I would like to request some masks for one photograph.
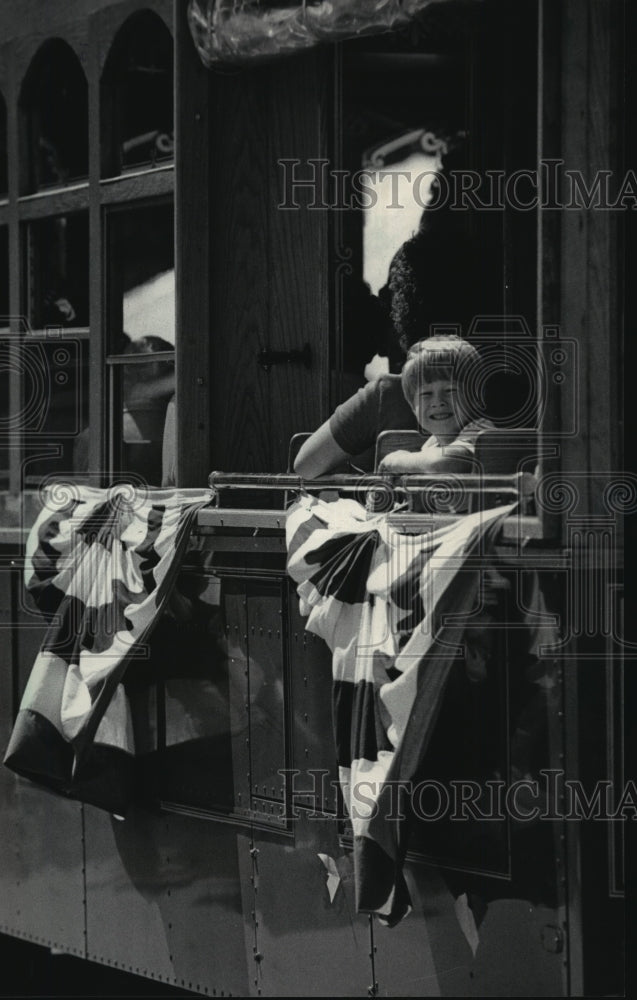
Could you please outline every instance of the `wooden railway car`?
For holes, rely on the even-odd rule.
[[[26,538],[48,488],[121,483],[207,489],[211,472],[217,501],[199,511],[176,587],[182,610],[159,620],[147,660],[128,672],[136,725],[137,787],[126,817],[41,787],[2,767],[0,774],[0,934],[152,980],[161,988],[214,996],[620,996],[625,989],[625,844],[637,805],[634,784],[624,765],[624,666],[635,654],[624,628],[623,524],[635,509],[635,477],[623,468],[623,375],[633,361],[623,332],[635,318],[630,219],[637,202],[629,108],[634,98],[635,11],[628,0],[452,0],[390,4],[176,0],[31,1],[0,6],[0,620],[1,628],[0,723],[5,749],[46,627],[22,585]],[[468,335],[489,361],[484,397],[500,432],[526,429],[524,459],[492,469],[504,497],[521,469],[536,479],[535,501],[503,522],[496,542],[502,583],[488,677],[482,685],[460,679],[445,701],[424,765],[428,777],[542,784],[543,819],[533,822],[508,808],[489,821],[464,810],[457,822],[415,822],[404,865],[412,912],[390,929],[374,913],[356,912],[352,835],[340,796],[332,727],[330,654],[322,640],[307,632],[286,564],[285,509],[302,485],[291,473],[290,440],[317,427],[364,382],[366,364],[396,361],[386,303],[389,262],[424,219],[441,219],[475,247],[473,299],[458,288]],[[545,618],[556,631],[533,676],[522,627],[524,573],[541,581]],[[426,512],[392,515],[401,532],[430,530],[451,516],[435,504]],[[438,206],[429,199],[443,152],[456,159]],[[351,469],[327,485],[366,500],[369,478],[352,485]],[[461,310],[430,317],[443,329],[455,328]],[[487,506],[488,474],[475,493],[476,509]]]

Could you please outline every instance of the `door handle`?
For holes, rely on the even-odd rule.
[[[311,349],[309,344],[305,344],[302,349],[295,349],[288,351],[280,351],[264,348],[257,354],[257,362],[267,373],[273,365],[280,364],[289,364],[298,363],[303,364],[305,368],[309,369],[311,367],[312,357]]]

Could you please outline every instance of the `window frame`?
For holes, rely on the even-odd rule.
[[[0,73],[0,87],[7,111],[7,153],[8,193],[0,199],[0,227],[6,228],[9,260],[9,298],[10,338],[40,340],[47,335],[45,329],[32,328],[24,309],[29,281],[27,257],[28,227],[30,223],[80,211],[88,212],[88,243],[89,267],[88,284],[89,318],[87,327],[62,329],[62,333],[89,341],[89,473],[77,473],[77,480],[105,486],[114,470],[105,461],[112,450],[106,432],[113,419],[108,409],[111,368],[107,363],[106,312],[107,259],[105,243],[106,213],[116,208],[171,201],[174,209],[175,165],[174,160],[129,170],[117,177],[100,177],[100,158],[104,138],[100,112],[100,95],[102,71],[110,48],[129,17],[141,9],[135,0],[127,0],[61,26],[46,39],[28,35],[16,56],[11,42],[4,47],[11,58],[6,60],[6,69]],[[86,77],[88,101],[88,177],[25,192],[24,179],[31,171],[25,149],[23,87],[43,45],[54,38],[70,46]],[[7,490],[3,489],[13,505],[20,503],[24,434],[17,431],[12,442]],[[176,48],[172,0],[148,0],[144,7],[164,23]],[[22,396],[21,375],[12,371],[9,382],[9,413],[19,414]],[[1,533],[29,527],[27,523],[0,525]]]

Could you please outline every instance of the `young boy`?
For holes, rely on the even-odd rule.
[[[466,473],[471,471],[476,437],[482,430],[493,429],[493,424],[487,419],[480,416],[481,378],[481,358],[474,347],[457,335],[437,335],[420,342],[411,349],[409,357],[402,370],[402,387],[405,398],[422,430],[431,435],[419,451],[411,452],[401,450],[388,454],[381,462],[380,471],[395,473]]]

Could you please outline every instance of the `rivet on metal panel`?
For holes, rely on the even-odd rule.
[[[254,958],[255,962],[259,963],[263,960],[263,956],[260,952],[256,951],[254,955]]]
[[[304,753],[306,757],[309,757],[309,750],[307,747],[304,749]]]
[[[308,720],[308,715],[307,713],[303,713],[303,717],[305,722],[309,721]]]

